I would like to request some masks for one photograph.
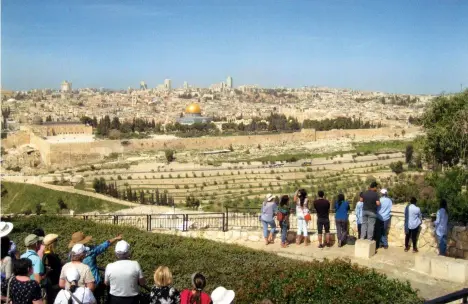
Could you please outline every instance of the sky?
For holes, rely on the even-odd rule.
[[[205,87],[225,80],[227,76],[232,76],[235,87],[245,84],[256,84],[263,87],[287,87],[320,86],[392,93],[437,94],[444,92],[456,92],[468,86],[468,0],[390,0],[322,0],[199,0],[122,0],[118,1],[98,0],[1,0],[1,84],[3,89],[22,90],[37,88],[58,89],[63,79],[72,82],[73,88],[100,87],[115,89],[137,88],[143,79],[151,89],[170,77],[173,87],[180,87],[185,80],[191,85]]]

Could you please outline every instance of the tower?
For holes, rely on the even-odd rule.
[[[171,91],[171,79],[165,79],[164,82],[164,89],[168,91]]]
[[[140,90],[147,90],[147,86],[145,82],[146,81],[141,81],[140,84]]]
[[[184,81],[183,86],[183,87],[186,91],[188,89],[188,85],[187,81]]]
[[[227,88],[232,89],[233,87],[233,79],[230,75],[229,77],[228,75],[226,83],[227,84]]]
[[[70,92],[72,89],[72,83],[65,80],[61,84],[61,91],[64,92]]]

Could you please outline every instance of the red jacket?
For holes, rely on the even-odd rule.
[[[188,289],[182,291],[180,296],[181,300],[180,304],[189,304],[191,299],[193,295],[192,290]],[[201,304],[212,304],[212,301],[209,295],[203,292],[201,292]]]

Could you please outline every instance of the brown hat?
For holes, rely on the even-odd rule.
[[[70,248],[71,248],[76,244],[85,244],[92,240],[92,236],[85,236],[83,232],[79,231],[81,232],[75,232],[72,236],[71,240],[68,246]]]

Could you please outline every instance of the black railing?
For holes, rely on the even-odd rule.
[[[464,288],[464,289],[445,295],[431,300],[425,301],[425,304],[441,304],[450,303],[454,301],[461,300],[464,304],[468,303],[468,288]]]

